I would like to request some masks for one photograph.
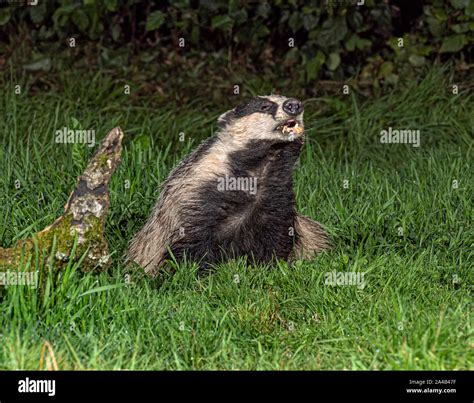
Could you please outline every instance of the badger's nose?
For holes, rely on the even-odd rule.
[[[288,100],[284,102],[282,107],[284,111],[290,115],[296,116],[303,112],[303,106],[301,102],[295,99],[288,99]]]

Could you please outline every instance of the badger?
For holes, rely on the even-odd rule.
[[[147,221],[130,243],[126,256],[128,262],[135,262],[149,274],[156,275],[168,260],[181,261],[185,259],[198,262],[200,268],[206,268],[227,260],[243,257],[256,264],[265,264],[280,259],[291,261],[298,259],[311,259],[317,253],[328,248],[330,244],[328,236],[321,224],[297,212],[293,187],[293,172],[304,142],[303,105],[299,100],[276,95],[255,97],[220,116],[217,122],[218,129],[215,135],[207,139],[177,165],[162,185],[160,196]]]

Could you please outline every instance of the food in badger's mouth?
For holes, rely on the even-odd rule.
[[[303,129],[295,119],[290,119],[277,126],[277,130],[281,131],[284,134],[298,134],[302,133],[304,129]]]

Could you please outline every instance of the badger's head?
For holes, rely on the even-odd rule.
[[[276,95],[269,96],[257,96],[248,101],[225,113],[218,118],[218,124],[220,128],[234,137],[244,141],[257,140],[255,139],[264,140],[291,141],[303,136],[304,132],[303,117],[303,105],[299,100]]]

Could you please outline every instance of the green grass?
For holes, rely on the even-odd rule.
[[[71,126],[74,118],[86,129],[94,129],[100,139],[117,124],[126,132],[123,160],[111,183],[111,208],[106,232],[116,262],[106,274],[83,274],[75,264],[58,274],[45,273],[43,294],[27,287],[8,287],[0,293],[0,369],[38,369],[44,340],[51,342],[60,369],[468,369],[474,363],[472,321],[473,226],[472,207],[473,184],[472,112],[473,96],[462,91],[458,96],[450,92],[448,72],[434,68],[422,81],[385,97],[362,101],[353,96],[317,98],[306,105],[307,139],[294,184],[300,211],[324,223],[334,238],[334,248],[310,262],[298,262],[291,268],[282,262],[272,267],[248,267],[242,262],[230,262],[209,275],[197,277],[193,264],[180,266],[177,273],[152,280],[135,273],[130,284],[126,284],[120,258],[130,238],[144,222],[158,195],[158,187],[175,163],[215,129],[215,120],[225,107],[199,103],[182,106],[122,94],[122,87],[103,76],[61,78],[60,92],[27,91],[15,96],[12,80],[5,75],[0,80],[3,91],[0,97],[0,243],[4,247],[45,227],[60,215],[77,176],[94,149],[53,143],[55,130]],[[388,127],[421,130],[421,146],[379,143],[379,131]],[[326,271],[364,271],[366,287],[324,285]],[[145,139],[132,141],[141,134],[150,135],[151,145]],[[185,132],[185,142],[179,142],[179,132]],[[20,82],[27,89],[29,82],[23,78]]]

